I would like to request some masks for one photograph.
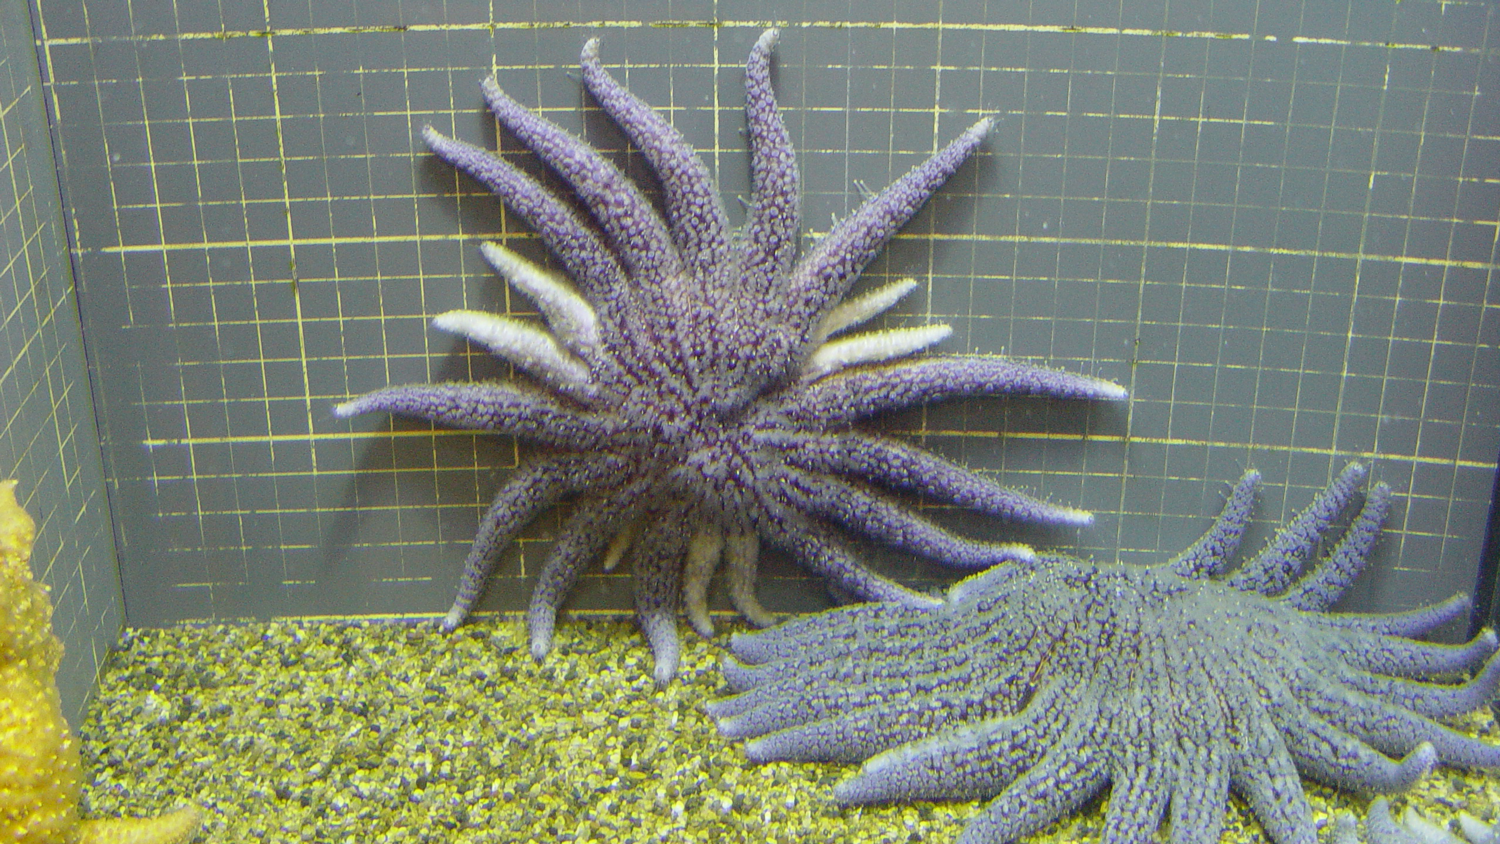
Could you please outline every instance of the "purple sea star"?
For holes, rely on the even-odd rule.
[[[381,411],[524,438],[549,449],[503,484],[482,522],[445,627],[460,625],[480,595],[499,547],[541,512],[568,496],[582,499],[544,564],[527,614],[532,651],[539,659],[550,649],[556,612],[585,565],[602,556],[607,570],[628,555],[633,563],[638,620],[653,649],[659,683],[676,674],[678,602],[698,631],[711,635],[706,594],[711,574],[723,562],[733,605],[755,624],[771,622],[753,594],[759,544],[769,542],[850,594],[919,607],[935,601],[868,571],[850,552],[843,533],[872,538],[952,565],[978,567],[1032,556],[1026,546],[966,540],[924,519],[886,494],[907,493],[1008,519],[1055,524],[1083,524],[1089,514],[1029,498],[911,445],[854,426],[883,412],[956,396],[1009,394],[1118,399],[1126,392],[1112,383],[991,356],[909,356],[945,338],[950,329],[937,325],[834,337],[887,309],[916,285],[908,279],[845,301],[862,269],[980,144],[991,123],[984,118],[843,220],[797,261],[800,176],[769,82],[774,29],[759,38],[746,65],[746,105],[753,185],[744,229],[734,231],[706,166],[677,131],[600,67],[596,39],[584,45],[581,62],[585,87],[643,155],[660,180],[665,217],[623,173],[584,142],[519,104],[488,79],[483,93],[498,121],[541,159],[573,194],[562,198],[496,154],[426,128],[423,135],[432,150],[491,189],[538,234],[564,272],[545,269],[496,244],[485,244],[483,253],[509,282],[533,299],[549,327],[476,311],[445,312],[433,324],[484,346],[525,374],[514,381],[392,386],[336,406],[338,417]]]
[[[864,604],[836,609],[733,639],[725,676],[738,694],[709,705],[723,735],[751,739],[745,749],[751,760],[864,761],[859,772],[835,788],[842,804],[919,799],[992,799],[959,839],[965,844],[999,844],[1032,833],[1110,787],[1103,841],[1149,842],[1169,810],[1172,842],[1217,842],[1231,788],[1241,795],[1276,844],[1315,844],[1316,830],[1297,773],[1355,791],[1389,793],[1404,790],[1438,761],[1466,767],[1500,767],[1500,749],[1452,730],[1434,720],[1478,709],[1494,699],[1500,679],[1496,634],[1487,630],[1463,646],[1410,640],[1468,612],[1468,597],[1390,616],[1324,613],[1358,575],[1378,537],[1391,498],[1388,486],[1376,483],[1338,541],[1305,574],[1297,575],[1359,496],[1366,469],[1353,463],[1254,558],[1225,576],[1251,515],[1257,474],[1243,476],[1213,528],[1178,558],[1148,567],[1044,555],[1031,564],[1003,564],[955,584],[940,607]],[[1453,678],[1478,667],[1472,681]]]

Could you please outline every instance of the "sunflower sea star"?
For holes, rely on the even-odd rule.
[[[584,497],[544,563],[528,614],[532,651],[539,659],[550,649],[556,612],[585,565],[602,556],[607,570],[627,556],[633,563],[638,621],[653,649],[659,683],[676,674],[678,602],[697,631],[711,635],[706,598],[710,575],[723,562],[733,605],[757,625],[771,621],[753,594],[759,544],[767,540],[839,588],[864,598],[920,607],[934,601],[864,569],[849,551],[844,534],[871,538],[953,565],[979,567],[1033,556],[1026,546],[973,541],[953,535],[896,502],[886,492],[909,493],[1008,519],[1055,524],[1084,524],[1089,514],[1027,497],[908,444],[850,426],[880,413],[954,396],[1009,394],[1118,399],[1126,395],[1116,384],[990,356],[909,356],[947,337],[946,325],[835,336],[887,309],[916,285],[906,280],[845,301],[862,269],[980,144],[991,123],[983,119],[840,222],[798,261],[799,179],[793,151],[769,84],[774,29],[760,37],[747,61],[746,84],[753,187],[744,228],[734,232],[705,164],[662,116],[620,86],[599,64],[597,40],[585,44],[581,61],[585,87],[643,155],[660,180],[665,218],[623,173],[577,137],[520,105],[489,79],[483,92],[497,120],[545,163],[574,196],[560,197],[498,155],[426,128],[423,136],[435,152],[489,188],[535,231],[567,276],[539,267],[497,244],[483,252],[500,273],[535,302],[549,329],[477,310],[444,313],[433,324],[486,347],[525,374],[512,382],[395,385],[336,406],[338,417],[380,411],[525,438],[549,450],[511,477],[497,493],[467,557],[456,601],[443,623],[450,629],[463,622],[480,595],[499,547],[540,512],[567,497]]]
[[[745,750],[752,760],[865,761],[834,793],[840,802],[994,798],[964,832],[961,842],[1006,842],[1035,831],[1111,786],[1103,841],[1147,842],[1170,808],[1171,842],[1218,841],[1230,788],[1241,794],[1276,844],[1313,844],[1317,835],[1297,772],[1347,789],[1383,793],[1402,791],[1438,761],[1468,767],[1500,767],[1500,750],[1431,720],[1474,710],[1494,698],[1500,679],[1496,634],[1487,630],[1463,646],[1410,640],[1468,612],[1467,596],[1403,614],[1325,614],[1361,570],[1378,537],[1391,497],[1387,485],[1375,484],[1335,545],[1297,576],[1359,497],[1366,469],[1353,463],[1255,557],[1226,576],[1251,514],[1258,475],[1248,472],[1235,487],[1215,525],[1189,549],[1169,562],[1148,567],[1044,555],[1031,564],[1003,564],[953,585],[941,607],[866,604],[841,608],[733,638],[725,677],[740,694],[709,704],[724,736],[751,739]],[[1438,682],[1479,666],[1473,680]]]
[[[33,580],[30,563],[35,523],[16,501],[14,480],[0,482],[0,841],[22,844],[177,844],[190,838],[200,825],[201,813],[192,806],[159,817],[80,820],[78,808],[82,785],[77,742],[62,715],[59,693],[54,677],[62,656],[62,644],[51,631],[51,604],[45,587]]]

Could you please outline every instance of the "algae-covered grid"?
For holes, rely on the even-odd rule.
[[[660,690],[648,675],[652,657],[626,621],[586,620],[560,625],[556,650],[541,664],[531,658],[520,619],[503,619],[441,634],[431,625],[368,623],[279,623],[129,631],[101,677],[82,735],[85,768],[93,776],[84,800],[88,813],[147,812],[192,802],[205,809],[203,842],[509,842],[526,840],[616,842],[952,842],[980,804],[926,803],[842,809],[831,803],[831,787],[853,769],[837,765],[748,764],[737,745],[718,737],[702,706],[725,691],[718,669],[725,639],[686,641],[679,678]],[[1500,802],[1500,778],[1440,768],[1404,798],[1435,819],[1448,820],[1461,809],[1489,819]],[[1097,841],[1102,821],[1098,807],[1046,829],[1034,842]],[[1265,841],[1236,800],[1224,842]],[[1313,786],[1309,793],[1316,813],[1361,807],[1360,801]],[[1500,735],[1491,716],[1466,718],[1464,726],[1495,741]]]

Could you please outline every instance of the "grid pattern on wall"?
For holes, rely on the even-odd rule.
[[[118,635],[124,619],[99,447],[53,155],[28,8],[22,0],[0,0],[0,237],[0,400],[0,477],[17,479],[17,498],[38,524],[32,571],[51,587],[54,629],[65,644],[65,658],[57,676],[67,715],[75,724],[102,661]]]
[[[986,147],[868,270],[866,285],[911,274],[922,286],[886,324],[951,323],[950,351],[1002,352],[1120,381],[1132,390],[1129,406],[1089,407],[1021,401],[967,401],[894,416],[881,424],[1014,485],[1096,511],[1093,527],[1031,539],[1140,562],[1179,550],[1206,526],[1228,484],[1250,465],[1264,474],[1260,531],[1299,508],[1351,457],[1369,458],[1401,497],[1377,566],[1348,600],[1351,607],[1405,607],[1472,586],[1500,441],[1500,304],[1495,278],[1500,130],[1494,8],[1486,2],[1347,2],[1336,16],[1302,1],[1033,3],[902,4],[875,14],[859,3],[806,3],[780,8],[776,87],[802,161],[805,226],[814,234],[985,113],[1000,119]],[[421,149],[423,124],[484,144],[496,139],[475,84],[485,75],[643,175],[641,163],[569,76],[585,37],[602,35],[605,62],[703,151],[729,198],[746,192],[739,66],[766,22],[766,3],[666,3],[671,23],[602,17],[590,4],[421,4],[360,3],[127,5],[38,0],[38,17],[116,520],[128,620],[140,626],[203,618],[436,615],[445,610],[478,515],[526,449],[510,441],[380,419],[334,420],[334,402],[390,383],[503,375],[492,361],[426,325],[433,315],[459,306],[527,314],[481,263],[476,244],[495,238],[540,259],[536,243],[487,196]],[[500,561],[485,607],[520,609],[561,514],[531,525]],[[577,588],[575,609],[629,609],[626,575],[590,574]],[[801,571],[773,560],[761,591],[771,607],[806,607]],[[893,575],[922,582],[941,573],[875,553]],[[994,528],[960,513],[934,512],[942,522],[980,533]],[[511,138],[499,140],[516,163],[534,166]]]

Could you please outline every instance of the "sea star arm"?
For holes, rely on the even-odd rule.
[[[798,509],[819,515],[843,526],[852,534],[869,537],[892,546],[953,567],[982,568],[1003,562],[1034,559],[1034,553],[1028,546],[1017,543],[996,543],[971,540],[953,533],[901,506],[869,491],[833,478],[787,469],[784,492],[798,503]]]
[[[560,391],[574,391],[590,382],[588,366],[564,348],[553,334],[532,324],[501,315],[471,310],[454,310],[440,314],[431,321],[434,328],[463,337],[487,348],[493,355],[507,361]]]
[[[673,238],[682,255],[700,280],[709,281],[727,264],[729,251],[727,218],[715,185],[704,163],[679,132],[656,111],[623,87],[599,63],[599,38],[586,41],[582,51],[581,64],[584,84],[601,106],[643,154],[660,180],[663,189],[666,219],[670,221]]]
[[[1009,842],[1037,831],[1057,818],[1075,811],[1100,791],[1108,783],[1108,776],[1091,732],[1093,726],[1080,726],[1079,715],[1075,715],[1071,727],[1041,759],[1037,764],[1024,772],[991,802],[966,828],[959,839],[959,844],[981,844],[985,842]]]
[[[582,286],[586,295],[596,302],[604,302],[622,295],[628,288],[622,267],[590,224],[576,211],[533,178],[489,151],[460,140],[446,137],[429,126],[423,129],[424,140],[435,153],[486,186],[538,234],[551,253],[559,259],[570,276]]]
[[[1438,759],[1438,754],[1431,743],[1423,742],[1400,760],[1394,761],[1363,742],[1309,714],[1306,721],[1284,722],[1287,746],[1303,772],[1314,778],[1347,790],[1383,793],[1397,793],[1408,789],[1429,772]]]
[[[943,734],[889,750],[868,760],[857,773],[834,788],[837,799],[847,805],[902,800],[974,799],[997,793],[1043,759],[1043,749],[1053,745],[1069,730],[1070,718],[1085,717],[1087,713],[1069,714],[1080,702],[1076,694],[1071,694],[1062,683],[1052,683],[1040,690],[1025,709],[1015,715],[988,719],[949,734]]]
[[[1446,826],[1437,824],[1424,817],[1409,803],[1399,823],[1392,815],[1388,799],[1382,796],[1371,801],[1366,814],[1367,844],[1500,844],[1500,827],[1484,823],[1466,812],[1459,812],[1458,821],[1464,837],[1460,838],[1450,833]],[[1330,844],[1360,844],[1355,817],[1349,813],[1341,813],[1336,819],[1336,828]]]
[[[1372,844],[1403,844],[1411,841],[1412,837],[1404,827],[1400,826],[1390,813],[1388,800],[1382,797],[1372,801],[1367,812],[1367,831]],[[1358,841],[1351,832],[1350,839]]]
[[[1373,549],[1391,505],[1391,488],[1383,483],[1378,483],[1369,490],[1360,512],[1333,549],[1309,572],[1293,584],[1279,599],[1302,611],[1324,611],[1337,601],[1363,570]]]
[[[190,839],[200,826],[203,813],[195,808],[185,808],[162,816],[145,818],[124,818],[85,820],[80,822],[76,844],[179,844]]]
[[[977,122],[953,141],[869,200],[820,240],[798,264],[791,277],[789,295],[783,310],[784,314],[821,316],[848,292],[849,287],[895,232],[902,227],[977,148],[991,127],[992,119],[986,118]]]
[[[1055,505],[1008,488],[931,452],[886,438],[857,432],[834,434],[804,434],[786,438],[782,443],[788,463],[810,471],[853,475],[894,490],[907,492],[1001,518],[1033,523],[1059,525],[1087,525],[1093,520],[1090,513],[1070,507]]]
[[[1166,766],[1158,759],[1153,758],[1149,748],[1132,748],[1127,759],[1110,771],[1111,788],[1100,840],[1112,842],[1139,842],[1145,844],[1155,839],[1155,832],[1165,814],[1170,796]]]
[[[821,319],[817,330],[813,336],[813,344],[821,344],[829,337],[851,327],[865,322],[888,309],[918,286],[914,279],[906,278],[883,286],[860,296],[843,299]]]
[[[1413,638],[1424,635],[1472,611],[1472,598],[1464,593],[1458,593],[1441,602],[1412,610],[1394,613],[1369,615],[1351,614],[1332,614],[1318,618],[1317,623],[1346,629],[1363,631],[1373,634]]]
[[[484,97],[498,121],[505,126],[567,183],[606,235],[632,278],[651,279],[667,287],[682,276],[685,268],[660,216],[632,181],[591,147],[554,123],[523,107],[502,90],[491,76],[482,83]]]
[[[1350,462],[1330,485],[1319,493],[1310,505],[1279,530],[1258,554],[1235,571],[1228,579],[1229,586],[1270,596],[1284,590],[1334,521],[1359,495],[1360,487],[1368,471],[1362,463]]]
[[[500,244],[487,242],[479,246],[488,263],[513,286],[528,296],[536,305],[559,340],[571,350],[586,357],[590,357],[600,344],[597,313],[563,276],[539,266]]]
[[[463,622],[481,596],[493,566],[498,549],[540,512],[566,496],[619,477],[626,461],[610,457],[583,457],[565,456],[533,463],[516,472],[499,490],[482,520],[464,564],[457,595],[442,624],[445,630],[451,631]]]
[[[527,624],[533,657],[540,661],[551,649],[557,611],[586,565],[600,555],[615,537],[628,530],[640,514],[641,500],[649,485],[644,480],[634,480],[623,487],[622,491],[579,508],[566,524],[545,561],[528,607]]]
[[[837,372],[800,388],[799,394],[787,398],[788,414],[797,421],[816,422],[824,428],[833,428],[886,412],[960,396],[1003,395],[1036,395],[1073,399],[1125,399],[1124,389],[1108,381],[1027,364],[996,356],[930,356],[875,366],[866,366]]]
[[[1485,691],[1482,685],[1473,688],[1447,687],[1448,691],[1460,691],[1457,695],[1449,694],[1446,699],[1430,694],[1416,701],[1417,707],[1401,706],[1348,688],[1329,679],[1318,669],[1306,667],[1295,678],[1299,700],[1303,701],[1311,716],[1308,720],[1328,725],[1341,738],[1350,737],[1350,741],[1393,756],[1410,755],[1427,745],[1435,752],[1435,759],[1447,764],[1471,768],[1500,768],[1500,745],[1491,745],[1453,730],[1424,715],[1419,709],[1443,709],[1461,702],[1464,697],[1475,698],[1474,691]],[[1456,712],[1469,712],[1493,700],[1494,678],[1487,682],[1489,695]],[[1393,790],[1370,786],[1374,790],[1388,793]],[[1433,685],[1429,690],[1445,688]]]
[[[800,221],[798,168],[790,137],[778,109],[770,79],[770,55],[779,33],[771,28],[761,35],[747,60],[745,81],[747,126],[750,143],[752,189],[741,252],[742,296],[754,313],[762,315],[775,310],[784,292],[777,287],[794,263]]]
[[[1317,844],[1312,828],[1311,815],[1294,762],[1276,729],[1262,713],[1240,711],[1240,731],[1232,735],[1235,762],[1231,769],[1231,786],[1245,799],[1270,840],[1287,844]]]
[[[452,427],[515,435],[550,445],[579,449],[594,446],[617,432],[614,425],[602,417],[575,412],[540,391],[500,382],[446,382],[435,384],[416,384],[383,388],[335,406],[334,415],[341,418],[377,411],[417,418]]]
[[[1476,675],[1466,682],[1452,685],[1392,677],[1347,669],[1341,672],[1339,679],[1344,686],[1417,713],[1428,718],[1446,718],[1477,710],[1495,700],[1500,689],[1500,655],[1491,655]]]
[[[1466,812],[1459,812],[1458,819],[1460,828],[1471,844],[1500,844],[1500,824],[1491,825],[1483,822]]]
[[[676,621],[681,592],[682,568],[675,562],[685,554],[689,539],[686,529],[686,514],[681,506],[646,519],[632,552],[634,556],[633,575],[636,586],[634,592],[638,623],[650,646],[654,660],[653,676],[659,686],[664,686],[675,676],[680,657],[680,646]]]
[[[1218,575],[1232,561],[1251,519],[1259,473],[1252,470],[1245,473],[1234,487],[1213,527],[1186,550],[1169,562],[1167,567],[1180,576],[1197,579]]]
[[[922,739],[946,724],[954,713],[986,711],[998,708],[993,689],[980,684],[966,684],[962,666],[925,674],[916,678],[894,677],[842,686],[828,679],[799,674],[768,687],[773,692],[762,706],[723,720],[723,735],[728,738],[759,736],[745,746],[747,754],[755,761],[859,762],[898,745]],[[805,683],[826,683],[833,687],[828,694],[805,694]]]
[[[710,708],[726,737],[743,737],[757,735],[811,722],[839,712],[852,712],[870,704],[881,704],[916,692],[929,693],[941,688],[966,667],[962,664],[943,666],[931,663],[913,649],[919,647],[909,623],[863,627],[871,635],[884,636],[884,642],[842,641],[825,648],[812,648],[812,653],[776,662],[749,666],[727,660],[724,666],[725,680],[741,693],[713,704]],[[849,670],[853,660],[860,664],[857,674]]]
[[[942,323],[909,328],[867,332],[824,342],[816,348],[803,364],[802,373],[804,378],[813,380],[833,372],[861,364],[882,362],[907,356],[938,343],[951,335],[951,327]]]
[[[1490,630],[1485,630],[1467,643],[1455,645],[1401,640],[1366,632],[1352,633],[1343,637],[1333,647],[1342,660],[1359,669],[1389,676],[1410,677],[1468,671],[1479,665],[1496,652],[1497,642],[1496,634]]]
[[[1218,741],[1210,745],[1194,747],[1180,769],[1177,780],[1172,790],[1170,812],[1172,834],[1170,840],[1171,844],[1194,844],[1217,841],[1223,829],[1229,789],[1229,772],[1224,749]]]
[[[729,574],[729,592],[731,604],[753,625],[766,628],[776,622],[776,616],[762,607],[756,595],[755,586],[759,554],[759,536],[752,531],[731,530],[726,533],[724,540],[725,565]]]
[[[708,608],[708,591],[713,573],[724,558],[725,540],[723,532],[715,528],[700,528],[689,539],[684,557],[682,581],[682,601],[684,613],[692,627],[705,638],[712,638],[714,631]]]
[[[866,568],[828,528],[787,508],[782,509],[759,522],[761,537],[781,548],[814,572],[840,587],[866,600],[894,602],[909,607],[929,607],[939,605],[939,600],[913,591]]]
[[[858,618],[882,620],[894,624],[900,621],[905,614],[896,605],[874,604],[847,607],[792,618],[773,628],[747,633],[736,633],[731,637],[730,650],[741,664],[726,663],[726,678],[737,691],[749,688],[749,684],[738,683],[727,675],[730,669],[772,664],[804,654],[810,642],[822,641],[824,635],[847,640],[862,635],[852,631],[848,620]],[[863,611],[857,616],[851,615],[856,608]],[[717,706],[719,702],[711,702],[710,707]]]

